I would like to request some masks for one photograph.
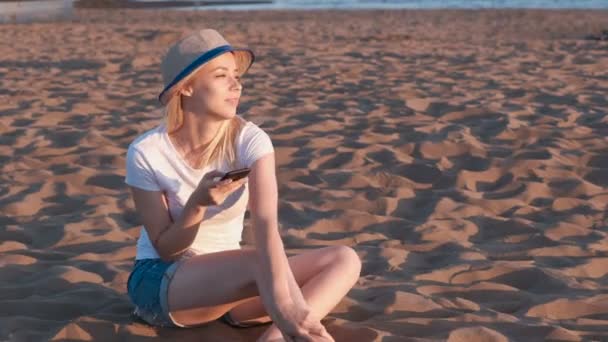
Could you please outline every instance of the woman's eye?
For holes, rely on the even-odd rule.
[[[227,75],[222,75],[224,74],[220,75],[215,76],[219,78],[221,77],[225,77]]]

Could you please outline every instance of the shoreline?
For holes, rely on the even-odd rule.
[[[124,20],[132,14],[135,21],[147,21],[165,17],[174,20],[181,18],[186,21],[209,20],[213,18],[238,21],[249,20],[256,24],[272,23],[279,25],[288,21],[304,24],[328,21],[351,22],[354,17],[362,23],[351,27],[352,33],[342,27],[336,27],[334,31],[339,32],[339,36],[358,35],[382,40],[399,41],[443,40],[448,41],[484,41],[489,44],[503,41],[534,40],[558,40],[562,39],[600,41],[608,27],[608,10],[589,10],[503,9],[479,9],[475,10],[455,9],[436,10],[432,9],[372,10],[368,9],[356,10],[293,10],[285,9],[250,11],[226,10],[195,10],[187,11],[177,8],[160,9],[150,8],[144,10],[136,9],[106,9],[110,13],[115,13],[115,16],[107,16],[105,9],[89,9],[83,8],[75,10],[76,20],[81,12],[85,17],[98,18],[103,21],[113,22],[116,17],[118,22]],[[382,15],[384,26],[373,25],[368,18]],[[530,23],[539,22],[541,26],[518,24],[523,21]],[[402,22],[414,22],[416,27],[408,28]],[[545,25],[549,20],[552,25]]]
[[[391,7],[381,8],[354,7],[348,8],[291,8],[287,7],[277,8],[251,8],[241,9],[235,7],[243,5],[272,4],[274,1],[267,1],[253,2],[249,4],[245,3],[221,4],[227,6],[236,6],[233,8],[217,8],[218,4],[197,4],[196,0],[154,1],[140,1],[146,6],[137,6],[138,1],[120,0],[75,0],[73,4],[78,4],[78,8],[109,8],[122,8],[126,9],[131,8],[154,8],[153,3],[163,3],[157,8],[169,8],[194,7],[198,6],[203,9],[208,6],[213,10],[220,11],[224,10],[229,11],[251,11],[255,12],[262,11],[454,11],[554,11],[577,11],[581,12],[592,11],[604,11],[608,12],[608,8],[528,8],[524,7],[516,8],[492,8],[488,7],[484,8],[457,8],[453,7],[437,8],[395,8]],[[171,6],[172,3],[179,3],[181,6]]]
[[[433,11],[454,10],[476,11],[491,10],[516,10],[581,11],[608,11],[608,7],[521,7],[472,7],[460,6],[438,7],[401,7],[397,4],[390,4],[389,6],[369,7],[316,7],[277,7],[276,10],[382,10],[405,10],[424,11],[429,10]],[[183,5],[190,5],[203,7],[210,6],[219,6],[262,5],[273,4],[276,0],[203,0],[147,1],[119,0],[73,0],[74,3],[80,3],[81,8],[136,8],[134,3],[141,2],[151,6],[153,3],[159,3],[161,8],[171,7],[170,4],[173,3],[180,5],[172,7],[179,7]],[[41,0],[0,0],[0,3],[23,3],[36,2]],[[249,10],[261,11],[268,10],[275,10],[274,8],[254,8]],[[64,2],[61,0],[42,0],[49,2]]]
[[[74,8],[101,9],[110,9],[114,8],[119,9],[155,9],[178,8],[186,8],[190,7],[195,8],[202,8],[216,6],[232,6],[253,5],[272,4],[274,0],[245,0],[223,1],[203,0],[199,1],[195,0],[157,1],[140,1],[118,0],[74,0]]]

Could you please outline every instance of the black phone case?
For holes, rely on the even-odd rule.
[[[221,181],[228,179],[232,179],[232,181],[235,181],[245,177],[249,174],[251,170],[248,168],[242,168],[244,169],[240,169],[227,172],[221,179]]]

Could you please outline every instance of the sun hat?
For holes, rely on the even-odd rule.
[[[212,29],[203,29],[188,35],[171,46],[165,55],[161,63],[161,70],[163,79],[164,87],[158,98],[163,105],[167,104],[185,82],[200,68],[207,62],[220,55],[227,52],[233,52],[235,57],[237,67],[241,76],[248,70],[255,58],[254,54],[250,49],[233,47],[216,31]]]

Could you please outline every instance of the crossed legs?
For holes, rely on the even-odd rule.
[[[169,286],[168,301],[171,314],[176,321],[187,326],[200,324],[215,320],[228,311],[234,320],[244,323],[265,323],[271,322],[259,296],[252,263],[256,262],[256,252],[251,249],[241,249],[201,255],[187,259],[179,268]],[[342,299],[357,281],[361,268],[361,261],[352,248],[343,246],[333,246],[309,251],[287,258],[295,279],[302,290],[303,296],[316,317],[325,317]],[[273,323],[260,340],[278,338],[282,335]]]

